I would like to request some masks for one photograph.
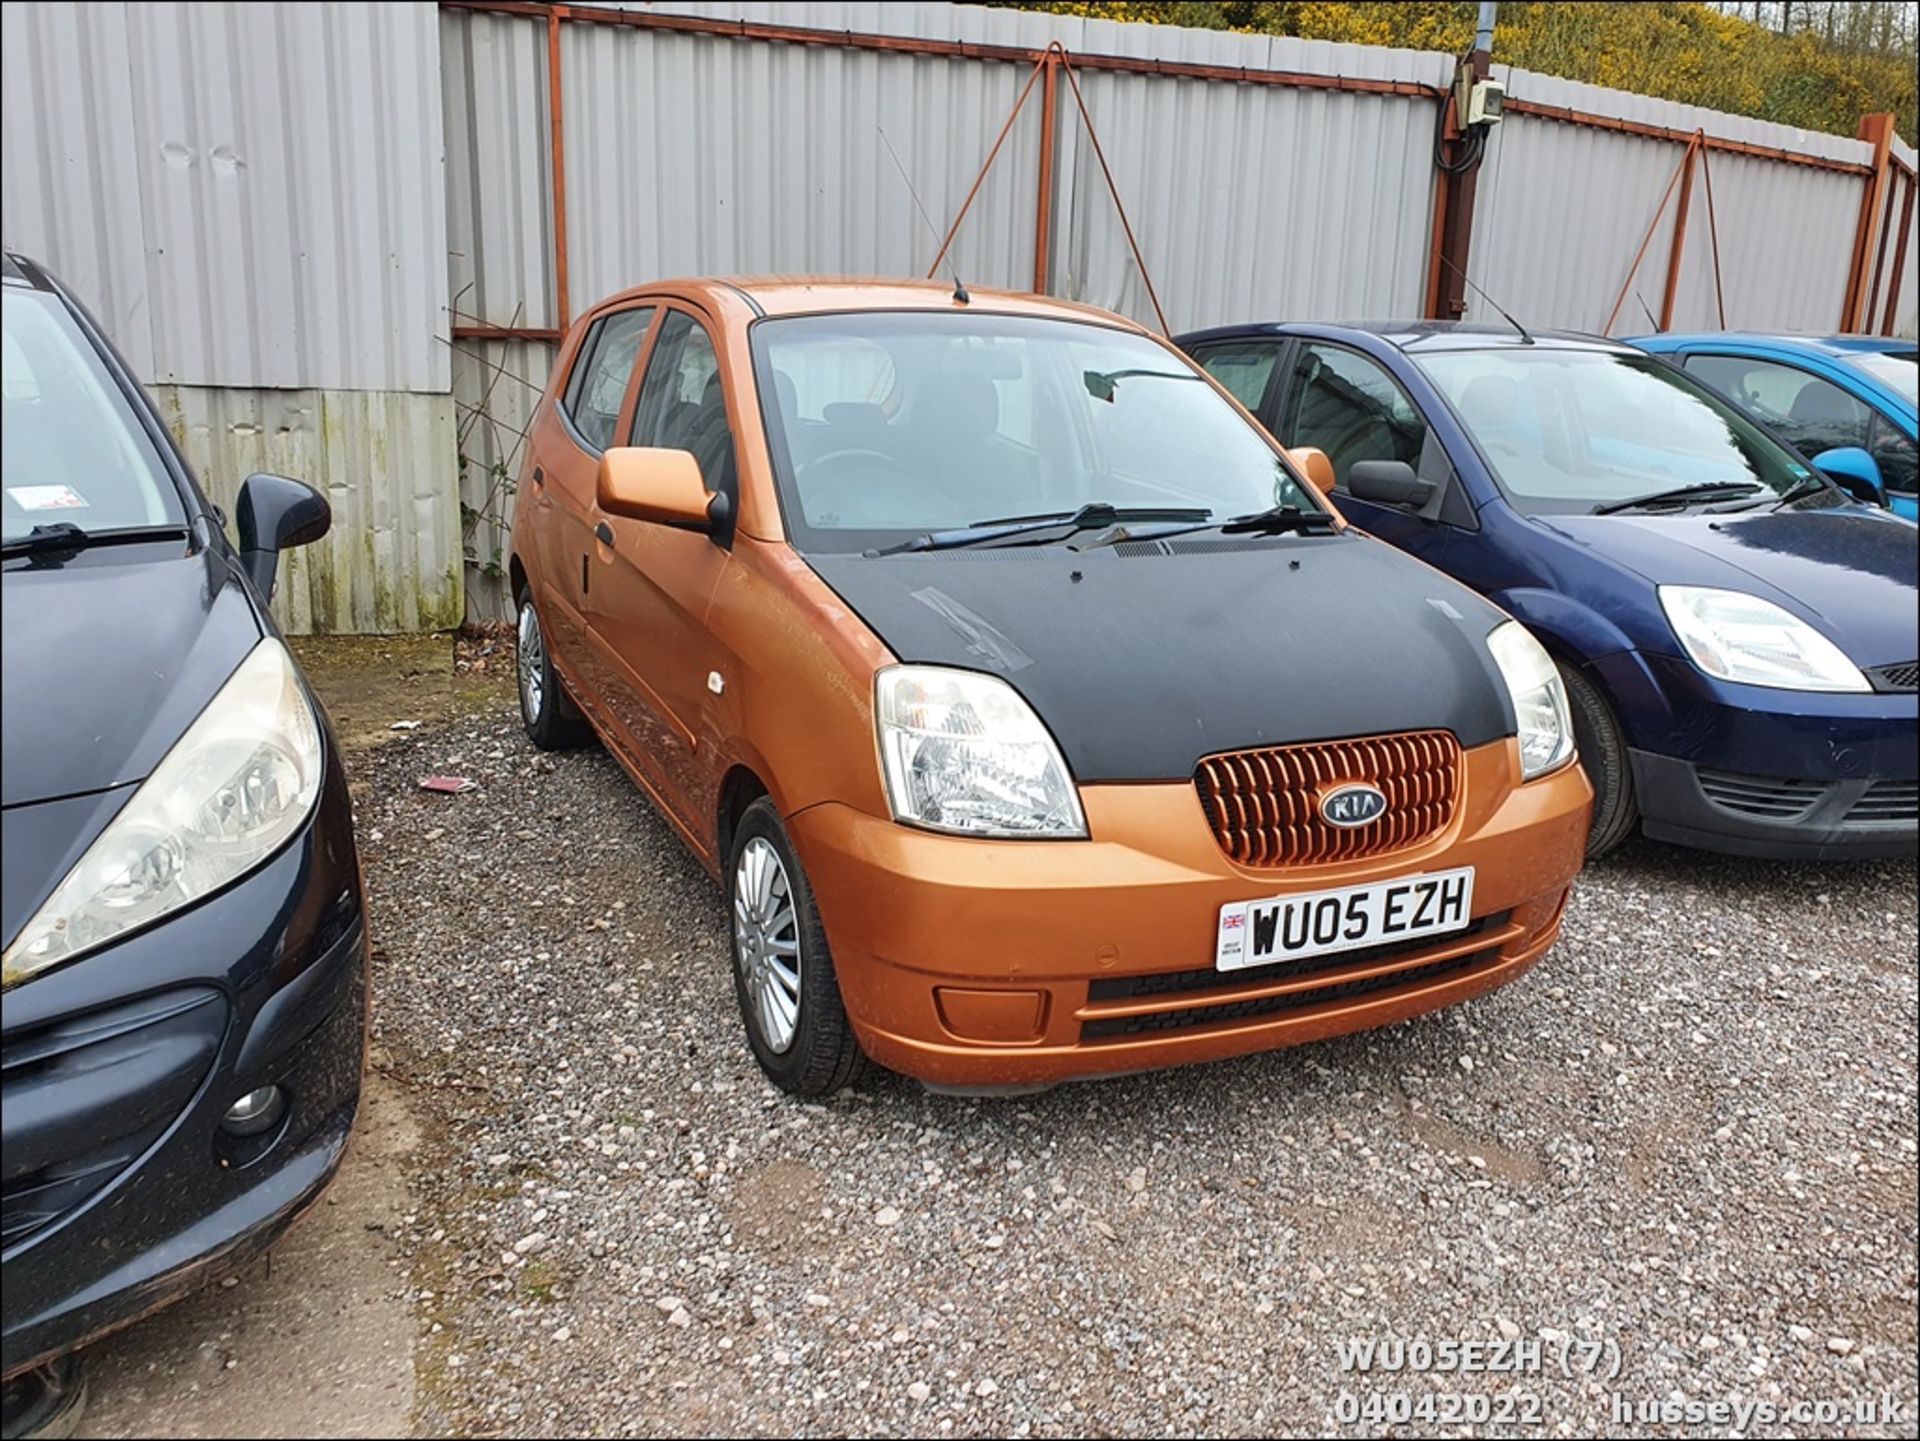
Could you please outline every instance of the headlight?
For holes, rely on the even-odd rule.
[[[1659,586],[1658,595],[1673,630],[1693,662],[1708,675],[1727,681],[1784,689],[1831,692],[1865,692],[1873,689],[1861,671],[1835,644],[1812,627],[1772,602],[1739,591],[1689,586]]]
[[[1512,697],[1521,752],[1523,780],[1530,780],[1559,767],[1574,755],[1574,736],[1563,682],[1549,654],[1519,622],[1506,621],[1489,634],[1486,642]]]
[[[898,666],[878,673],[876,723],[889,799],[895,820],[941,830],[986,836],[1083,837],[1088,833],[1077,793],[1053,739],[1027,702],[1008,683],[986,674],[924,666]]]
[[[268,859],[297,831],[316,804],[321,782],[322,751],[319,727],[289,654],[278,640],[267,639],[258,644],[4,952],[1,983],[7,987],[84,954],[220,889]]]

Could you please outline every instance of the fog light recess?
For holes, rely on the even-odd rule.
[[[248,1092],[233,1102],[223,1117],[221,1124],[224,1132],[237,1137],[252,1137],[268,1131],[280,1121],[286,1109],[286,1094],[279,1085],[267,1085]]]

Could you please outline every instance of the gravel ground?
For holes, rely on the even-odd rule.
[[[728,974],[720,893],[605,754],[536,755],[505,699],[375,748],[357,762],[361,833],[376,920],[376,1051],[422,1127],[413,1218],[394,1238],[411,1263],[420,1429],[513,1434],[822,1434],[1459,1433],[1459,1426],[1349,1419],[1395,1398],[1507,1398],[1520,1435],[1703,1430],[1618,1422],[1613,1402],[1900,1398],[1906,1419],[1856,1433],[1913,1435],[1916,1382],[1916,878],[1912,863],[1812,868],[1725,860],[1636,843],[1581,880],[1561,943],[1529,977],[1478,1002],[1386,1031],[1255,1058],[990,1102],[936,1097],[884,1074],[824,1105],[793,1102],[764,1083],[742,1040]],[[1543,1340],[1540,1370],[1516,1375],[1363,1375],[1342,1371],[1338,1342],[1388,1337]],[[1601,1343],[1600,1374],[1562,1374],[1563,1347]],[[452,797],[417,790],[419,776],[470,775],[480,788]],[[1751,1434],[1833,1434],[1834,1426],[1753,1425]]]

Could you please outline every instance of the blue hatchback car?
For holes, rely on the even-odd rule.
[[[1920,530],[1880,508],[1858,503],[1689,373],[1624,344],[1581,336],[1425,322],[1357,325],[1262,324],[1185,335],[1178,341],[1289,448],[1315,447],[1326,457],[1301,456],[1355,523],[1476,589],[1526,623],[1555,655],[1565,677],[1580,751],[1596,794],[1590,854],[1604,853],[1639,828],[1655,838],[1738,854],[1832,858],[1914,854],[1920,830],[1920,613],[1916,583]]]
[[[1869,452],[1868,472],[1882,502],[1908,519],[1920,519],[1920,484],[1916,478],[1917,379],[1920,375],[1920,354],[1913,339],[1858,335],[1812,338],[1727,332],[1653,335],[1626,342],[1670,359],[1703,380],[1804,455],[1813,456],[1838,448],[1856,447]]]

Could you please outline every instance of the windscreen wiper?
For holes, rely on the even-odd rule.
[[[1107,502],[1090,502],[1073,511],[998,518],[955,529],[930,532],[900,542],[866,551],[868,558],[901,553],[935,551],[990,543],[1046,531],[1062,531],[1062,538],[1087,529],[1128,521],[1205,521],[1212,513],[1205,508],[1147,507],[1116,507]]]
[[[1741,498],[1755,494],[1766,488],[1754,482],[1704,482],[1655,492],[1640,496],[1593,506],[1591,514],[1604,515],[1662,504],[1682,504],[1690,502]]]
[[[1282,504],[1257,512],[1232,518],[1218,527],[1223,534],[1258,532],[1271,534],[1314,531],[1332,533],[1336,528],[1335,517],[1328,512],[1304,509],[1292,504]]]
[[[1816,473],[1797,484],[1779,498],[1772,508],[1776,511],[1830,489],[1835,488],[1825,477]]]
[[[0,545],[0,554],[11,556],[41,553],[76,551],[90,547],[187,537],[186,527],[178,525],[137,526],[88,531],[70,521],[37,524],[25,535],[6,538]]]
[[[1335,517],[1326,512],[1303,509],[1293,504],[1281,504],[1262,511],[1233,517],[1224,521],[1176,526],[1168,529],[1136,533],[1117,528],[1109,533],[1081,545],[1079,549],[1091,549],[1127,541],[1151,541],[1176,537],[1204,530],[1218,530],[1224,534],[1260,533],[1265,534],[1303,533],[1334,534],[1337,528]]]

